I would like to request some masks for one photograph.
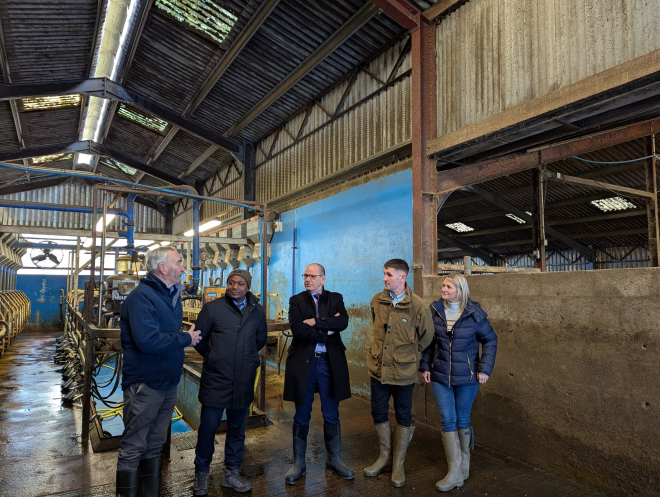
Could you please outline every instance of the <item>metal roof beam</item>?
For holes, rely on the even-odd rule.
[[[282,81],[278,84],[247,113],[226,132],[226,136],[231,137],[240,131],[310,72],[336,49],[344,43],[368,22],[379,12],[379,8],[371,2],[367,2],[344,24],[331,36],[327,39],[300,65]]]
[[[106,78],[92,78],[92,79],[72,81],[56,81],[52,82],[9,85],[7,84],[0,85],[0,101],[33,97],[73,94],[84,94],[128,103],[191,133],[204,140],[219,146],[230,152],[241,153],[242,147],[230,140],[198,125],[165,107],[158,104],[145,97]]]
[[[466,3],[469,0],[440,0],[423,12],[424,17],[431,21],[433,21],[437,17],[444,14],[445,15],[455,10],[459,7]]]
[[[184,172],[179,175],[179,178],[183,178],[187,176],[193,172],[209,157],[216,151],[220,148],[214,145],[213,145],[205,151],[196,159],[190,165]]]
[[[650,135],[660,130],[660,118],[648,121],[642,122],[568,141],[543,147],[526,152],[478,162],[453,169],[437,172],[437,193],[444,193],[530,169],[585,153],[616,145]]]
[[[260,6],[247,23],[244,28],[224,54],[221,59],[183,112],[184,117],[192,114],[219,80],[227,69],[245,47],[252,37],[258,30],[266,19],[281,0],[266,0]]]
[[[0,151],[0,162],[6,162],[15,160],[19,160],[46,155],[51,155],[63,153],[85,153],[109,157],[122,163],[162,180],[176,185],[181,183],[180,179],[141,162],[104,145],[91,141],[78,141],[80,142],[65,143],[33,147],[18,150]],[[47,167],[43,171],[48,172]]]
[[[491,265],[493,262],[493,257],[489,254],[475,248],[474,248],[467,244],[454,238],[444,234],[445,233],[438,232],[438,239],[443,242],[459,249],[468,253],[474,257],[478,257]]]
[[[4,187],[0,187],[0,195],[7,195],[51,187],[58,186],[66,182],[70,178],[62,177],[57,177],[39,181],[29,181],[29,182],[16,185],[12,185]]]
[[[0,24],[0,67],[2,71],[3,80],[7,83],[11,83],[11,76],[3,31],[1,21]],[[25,144],[24,137],[17,105],[15,100],[10,100],[9,103],[15,128],[16,130],[18,144],[21,148],[25,148]]]
[[[655,197],[654,193],[613,184],[581,178],[575,176],[565,175],[561,173],[548,172],[546,174],[547,178],[555,181],[588,186],[596,188],[625,193],[652,199]]]
[[[387,15],[403,27],[411,31],[417,28],[419,24],[420,12],[411,5],[403,0],[370,0],[377,6]]]
[[[468,188],[483,197],[492,204],[513,214],[530,224],[533,222],[532,217],[524,211],[507,202],[488,191],[478,186],[474,185]],[[550,226],[546,226],[545,230],[547,235],[553,237],[573,249],[578,251],[590,261],[594,260],[592,250],[571,238],[563,234]]]

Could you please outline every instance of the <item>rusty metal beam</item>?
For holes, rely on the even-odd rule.
[[[418,14],[418,28],[411,32],[412,74],[411,82],[412,88],[412,163],[413,213],[413,254],[414,292],[423,297],[423,276],[437,274],[437,210],[448,194],[441,198],[432,194],[436,189],[436,161],[429,159],[426,153],[427,142],[434,138],[436,130],[436,76],[435,25]]]
[[[445,15],[456,9],[469,1],[467,0],[441,0],[436,3],[423,12],[424,17],[432,21],[437,17],[441,15]]]
[[[645,155],[651,157],[645,161],[645,183],[646,191],[651,194],[651,200],[647,202],[648,245],[649,247],[649,258],[651,267],[658,267],[659,263],[660,243],[660,231],[658,207],[657,163],[656,153],[655,134],[646,138],[645,149]]]
[[[419,24],[419,12],[411,5],[403,0],[371,0],[373,4],[377,5],[383,12],[403,27],[411,31],[417,28]]]
[[[327,39],[301,64],[283,80],[279,83],[250,110],[242,117],[226,132],[226,136],[230,137],[236,134],[303,78],[336,49],[344,43],[376,15],[380,10],[374,5],[367,2],[345,23],[331,36]]]
[[[483,161],[453,169],[437,172],[437,193],[447,193],[471,185],[480,183],[568,158],[651,135],[660,129],[660,119],[654,119],[603,132],[521,153]]]
[[[550,179],[557,181],[582,185],[596,188],[625,193],[632,195],[653,199],[654,195],[653,192],[649,192],[642,190],[631,188],[609,183],[576,177],[559,173],[548,172],[546,176]]]

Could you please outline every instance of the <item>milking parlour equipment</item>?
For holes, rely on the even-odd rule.
[[[17,270],[22,267],[21,256],[24,252],[13,248],[0,240],[0,358],[4,355],[10,345],[23,330],[30,318],[31,312],[31,306],[29,298],[21,291],[15,291]]]
[[[78,238],[76,253],[71,256],[75,261],[68,277],[66,291],[61,292],[61,314],[64,325],[64,335],[59,338],[54,360],[59,365],[62,376],[62,399],[65,404],[82,406],[81,440],[91,439],[94,452],[118,447],[121,436],[111,436],[103,430],[103,420],[117,415],[122,416],[122,402],[110,398],[120,388],[122,360],[119,321],[120,304],[138,284],[142,262],[134,241],[134,202],[137,195],[153,195],[156,190],[160,195],[189,198],[193,200],[193,236],[186,252],[191,276],[182,295],[185,307],[200,308],[204,297],[200,283],[200,270],[217,266],[220,249],[210,258],[211,249],[207,247],[200,262],[199,223],[199,201],[219,202],[258,211],[259,217],[251,219],[251,229],[255,226],[259,252],[254,258],[253,247],[246,251],[227,243],[226,257],[244,260],[264,260],[270,244],[260,242],[271,238],[273,223],[263,222],[268,216],[265,203],[228,200],[199,196],[193,188],[187,186],[163,188],[144,186],[137,188],[132,183],[112,180],[125,186],[98,184],[93,186],[93,207],[87,211],[92,213],[91,258],[88,264],[90,275],[83,291],[78,290],[79,273],[88,265],[80,266],[80,238]],[[100,222],[100,247],[97,248],[97,219],[107,219],[108,212],[125,217],[126,230],[118,234],[127,238],[126,255],[116,258],[117,273],[105,278],[106,223]],[[129,193],[126,210],[108,208],[108,193]],[[266,309],[267,264],[262,264],[261,301]],[[261,391],[259,406],[263,408],[265,401],[265,353],[262,357]],[[99,372],[112,370],[109,380],[106,375],[100,381]],[[75,172],[62,172],[58,175],[77,176]],[[96,204],[101,193],[101,206]],[[222,232],[217,241],[222,244]],[[176,238],[189,238],[182,235]],[[96,260],[101,257],[97,267]]]

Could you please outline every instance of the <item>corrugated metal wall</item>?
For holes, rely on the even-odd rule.
[[[649,255],[647,247],[639,246],[619,246],[621,247],[595,248],[595,263],[589,263],[578,251],[550,251],[547,255],[547,265],[548,271],[571,271],[593,269],[609,269],[628,268],[649,267]],[[534,260],[527,254],[506,255],[503,260],[497,260],[497,266],[522,267],[534,267]],[[452,258],[440,257],[439,262],[447,264],[463,264],[463,258]],[[482,265],[489,265],[478,258],[472,258],[473,264]]]
[[[234,166],[230,166],[228,172],[226,168],[218,172],[204,183],[204,195],[209,197],[231,199],[239,200],[243,198],[243,188],[242,165],[237,162]],[[241,209],[231,205],[205,201],[202,204],[202,220],[215,216],[216,218],[224,221],[240,214]],[[182,233],[192,228],[192,209],[189,209],[174,217],[173,224],[173,233]]]
[[[660,10],[658,0],[471,0],[441,22],[437,28],[437,117],[438,137],[501,112],[660,48]]]
[[[286,131],[280,132],[270,160],[266,159],[277,133],[273,133],[258,144],[256,156],[257,172],[257,200],[269,201],[330,175],[353,164],[411,139],[411,78],[405,78],[305,139],[292,146],[305,117],[304,112],[286,123]],[[331,120],[326,111],[333,115],[348,84],[344,82],[319,101],[324,110],[316,104],[310,115],[301,136],[311,132]],[[406,40],[402,40],[369,64],[367,69],[383,81],[387,79],[398,58]],[[366,73],[361,71],[342,108],[347,109],[380,88],[381,83]],[[398,73],[399,75],[411,68],[411,58],[408,53]],[[277,153],[290,146],[287,151]]]
[[[8,212],[17,225],[39,227],[71,229],[92,229],[91,220],[91,214],[9,208]],[[66,184],[59,186],[2,196],[3,199],[20,201],[70,205],[92,207],[92,194],[93,190],[91,186],[79,184]],[[135,208],[135,232],[164,233],[164,218],[158,211],[136,203]],[[117,231],[123,229],[117,216],[108,227],[108,231]],[[118,208],[126,208],[126,198],[120,198],[115,205]],[[101,192],[98,192],[97,205],[102,206]]]

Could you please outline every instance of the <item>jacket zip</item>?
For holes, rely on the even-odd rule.
[[[470,371],[470,380],[472,379],[474,374],[472,369],[470,360],[469,355],[470,354],[466,354],[468,362],[468,364]]]
[[[448,386],[451,386],[451,381],[452,359],[452,350],[453,332],[452,332],[449,339],[449,369],[448,382]],[[440,318],[444,321],[446,326],[447,326],[447,322],[446,320],[439,312],[434,306],[432,306]]]

